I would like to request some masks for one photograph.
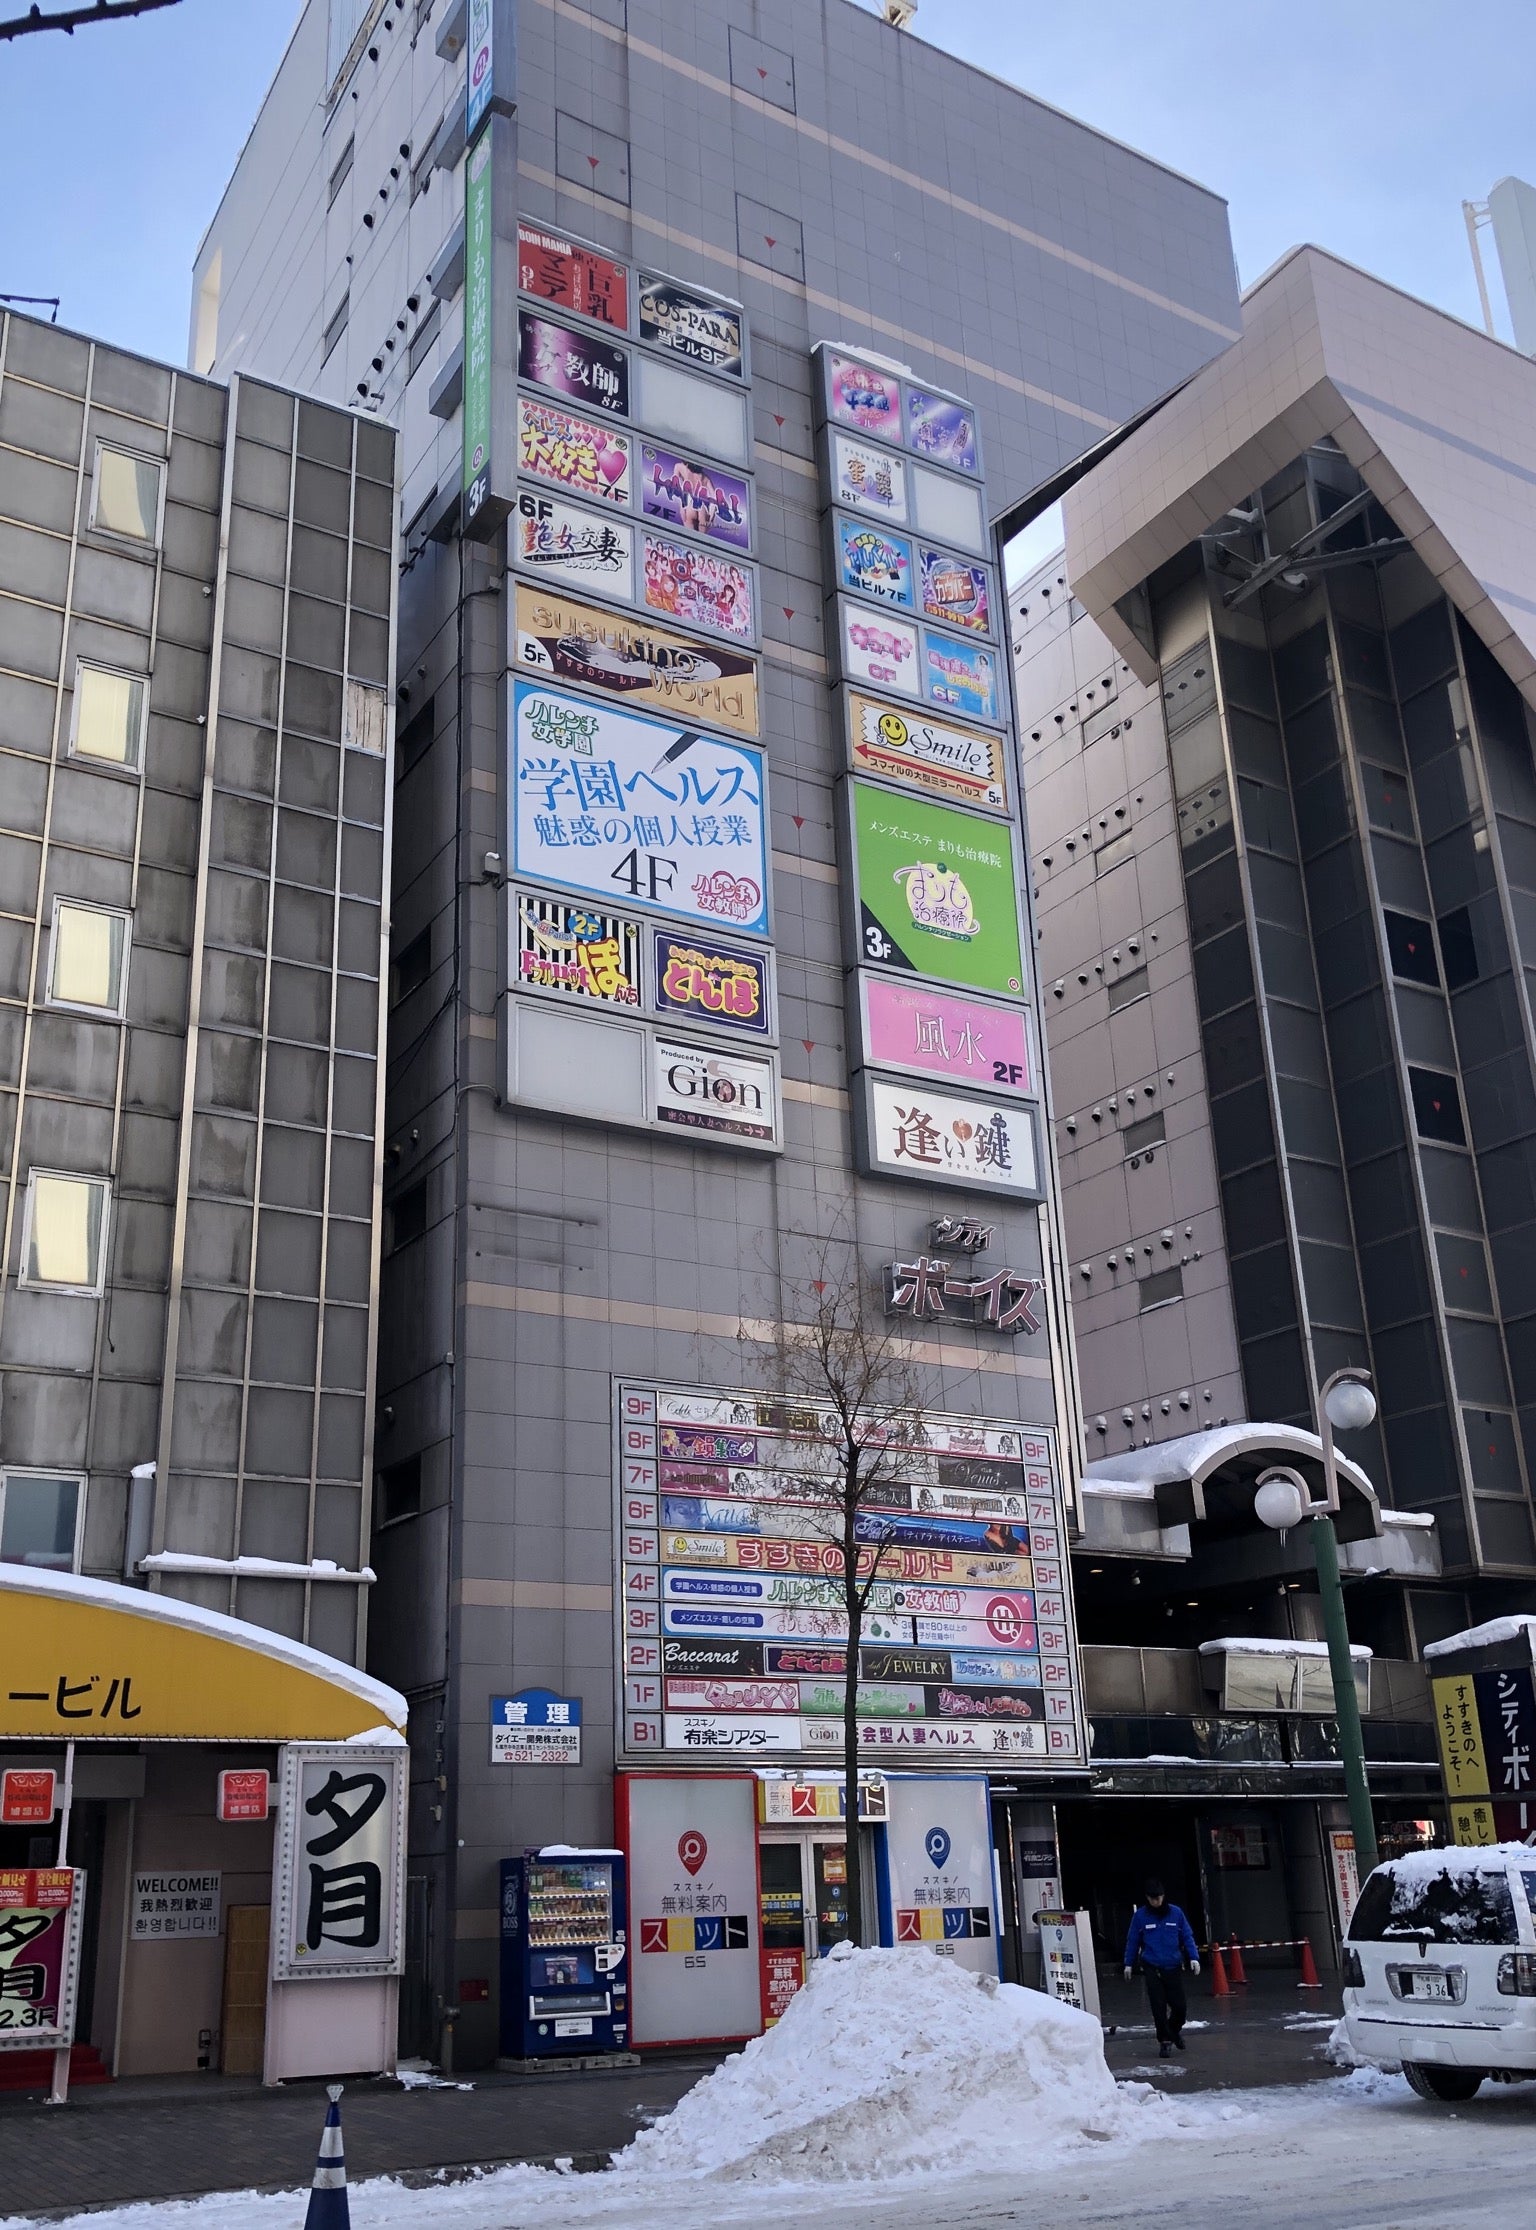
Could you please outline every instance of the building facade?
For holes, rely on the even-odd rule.
[[[1320,1386],[1344,1365],[1371,1372],[1379,1420],[1344,1443],[1382,1503],[1383,1533],[1349,1548],[1351,1633],[1376,1653],[1372,1775],[1382,1833],[1445,1832],[1444,1799],[1412,1765],[1434,1759],[1421,1652],[1453,1629],[1522,1607],[1531,1588],[1528,1176],[1536,1087],[1525,965],[1533,775],[1531,618],[1536,552],[1525,517],[1532,369],[1518,354],[1311,248],[1296,251],[1244,296],[1244,339],[1086,473],[1066,496],[1067,550],[1014,593],[1013,642],[1089,1459],[1085,1495],[1121,1498],[1090,1521],[1076,1565],[1084,1640],[1161,1649],[1160,1680],[1123,1683],[1118,1709],[1143,1701],[1117,1745],[1178,1752],[1150,1694],[1199,1696],[1223,1638],[1312,1642],[1321,1632],[1308,1554],[1240,1524],[1241,1493],[1193,1507],[1190,1481],[1231,1479],[1233,1451],[1284,1462],[1283,1435],[1311,1436]],[[1197,1776],[1125,1772],[1187,1802]],[[1316,1840],[1303,1807],[1290,1840]],[[1303,1789],[1276,1771],[1269,1794]]]
[[[509,66],[507,10],[309,5],[197,260],[193,361],[284,377],[402,427],[402,580],[373,1664],[413,1700],[411,2047],[436,2049],[447,2016],[461,2061],[497,2050],[498,1862],[530,1845],[612,1843],[617,1771],[634,1866],[650,1768],[699,1784],[767,1754],[746,1801],[778,1855],[794,1940],[834,1895],[841,1822],[810,1835],[836,1761],[814,1675],[836,1675],[836,1646],[783,1675],[796,1640],[832,1640],[818,1580],[783,1582],[778,1639],[727,1632],[712,1566],[749,1567],[772,1467],[805,1457],[774,1393],[763,1335],[808,1321],[827,1282],[917,1318],[904,1348],[937,1414],[929,1492],[960,1492],[984,1531],[991,1491],[964,1465],[1037,1466],[1041,1556],[1076,1487],[1078,1420],[1037,1046],[1037,999],[991,517],[1203,363],[1238,331],[1225,210],[1210,194],[841,0],[527,4]],[[1005,1849],[1052,1765],[1042,1694],[1013,1728],[995,1697],[957,1738],[909,1617],[892,1622],[887,1673],[923,1730],[868,1728],[869,1766],[927,1766],[992,1760]],[[1075,1689],[1069,1604],[1047,1583],[1049,1649]],[[558,1765],[514,1738],[552,1703],[564,1716]],[[1032,1597],[987,1663],[1035,1663]],[[1065,1693],[1055,1762],[1081,1770],[1081,1722]],[[638,1505],[621,1542],[620,1461],[633,1458]],[[973,1259],[956,1239],[968,1213],[991,1237]],[[657,811],[610,816],[618,787]],[[681,1879],[659,1911],[696,1910]],[[936,1682],[955,1665],[930,1636]]]
[[[259,1630],[342,1676],[365,1656],[381,1155],[381,977],[387,880],[397,502],[395,430],[243,376],[225,386],[10,313],[0,325],[0,703],[0,1120],[4,1249],[0,1296],[0,1563],[152,1595]],[[189,1948],[173,1989],[147,1941],[118,1946],[128,1922],[121,1885],[137,1866],[209,1865],[208,1844],[228,1841],[243,1903],[260,1906],[271,1871],[270,1833],[214,1825],[215,1763],[206,1751],[152,1750],[155,1716],[120,1674],[47,1675],[43,1719],[9,1686],[4,1763],[63,1768],[65,1741],[80,1749],[71,1837],[90,1884],[81,2038],[125,2070],[217,2065],[224,1975],[218,1934]],[[6,1865],[48,1865],[58,1836],[51,1807],[39,1821],[0,1827]]]

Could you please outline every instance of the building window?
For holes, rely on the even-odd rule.
[[[1473,928],[1469,909],[1463,905],[1439,917],[1438,928],[1442,960],[1447,988],[1454,991],[1478,979],[1480,971]]]
[[[49,1004],[103,1012],[120,1017],[123,1012],[129,942],[130,916],[59,898],[54,904],[47,996]]]
[[[398,1004],[428,980],[432,967],[432,934],[429,926],[392,956],[390,990],[391,1004]]]
[[[1450,1073],[1410,1066],[1408,1072],[1417,1133],[1420,1139],[1465,1146],[1466,1138],[1457,1080]]]
[[[388,1251],[394,1251],[423,1236],[427,1227],[427,1187],[425,1179],[398,1193],[386,1209],[388,1233]]]
[[[347,329],[349,318],[350,297],[346,294],[324,329],[322,340],[322,364],[330,358]]]
[[[1110,980],[1107,987],[1109,1012],[1113,1013],[1149,995],[1148,967],[1144,964]]]
[[[71,755],[87,757],[130,770],[140,766],[148,699],[148,684],[144,676],[119,672],[80,661],[76,668],[70,748]]]
[[[9,1471],[0,1475],[0,1562],[68,1572],[77,1569],[84,1507],[84,1480],[77,1475]]]
[[[22,1247],[22,1285],[99,1295],[104,1279],[110,1188],[107,1180],[34,1170],[28,1179]]]
[[[93,530],[154,546],[159,542],[163,465],[160,460],[98,442],[95,453],[93,497],[90,523]]]
[[[1383,909],[1385,929],[1392,974],[1397,979],[1424,985],[1438,985],[1440,978],[1431,925],[1428,921],[1388,909]]]
[[[422,1484],[422,1460],[419,1453],[409,1458],[380,1470],[377,1475],[377,1523],[382,1526],[419,1514],[421,1506]]]
[[[329,176],[328,197],[328,207],[334,204],[353,167],[355,143],[350,137]]]

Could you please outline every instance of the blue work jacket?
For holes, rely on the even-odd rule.
[[[1166,1902],[1161,1911],[1155,1913],[1145,1905],[1137,1907],[1129,1929],[1123,1963],[1126,1967],[1134,1967],[1139,1956],[1144,1965],[1164,1970],[1177,1970],[1186,1957],[1192,1962],[1198,1958],[1198,1947],[1184,1912],[1176,1905]]]

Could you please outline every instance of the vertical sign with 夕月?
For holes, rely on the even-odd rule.
[[[273,1898],[273,1979],[278,1981],[395,1975],[403,1970],[403,1877],[407,1748],[290,1744],[282,1752],[280,1820]]]

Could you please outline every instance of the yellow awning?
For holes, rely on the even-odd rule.
[[[404,1732],[408,1705],[398,1692],[332,1657],[254,1625],[135,1588],[17,1565],[0,1564],[0,1739],[252,1741],[343,1740],[384,1728]]]

